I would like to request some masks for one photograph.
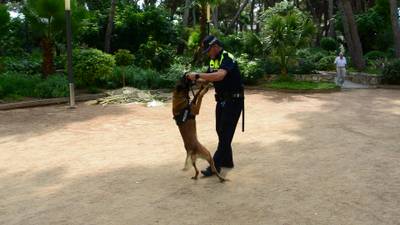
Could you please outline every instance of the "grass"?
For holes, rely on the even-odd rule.
[[[326,90],[338,88],[337,87],[334,83],[323,82],[319,82],[297,81],[273,81],[273,82],[266,84],[265,85],[266,88],[275,89],[297,90]]]

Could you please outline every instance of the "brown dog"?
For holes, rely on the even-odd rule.
[[[209,151],[198,141],[197,137],[195,116],[199,114],[199,112],[203,96],[205,95],[209,88],[211,84],[202,85],[194,96],[192,101],[190,101],[189,92],[193,84],[193,83],[184,76],[178,82],[173,93],[173,99],[172,104],[173,106],[172,111],[182,137],[187,154],[184,170],[187,170],[190,162],[190,160],[195,170],[195,176],[191,179],[197,179],[199,172],[196,166],[196,158],[202,158],[208,161],[213,172],[217,175],[221,182],[224,182],[226,179],[221,176],[217,171],[215,167],[214,162]]]

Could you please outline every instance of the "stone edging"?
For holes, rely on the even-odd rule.
[[[12,103],[8,103],[0,104],[0,110],[9,110],[13,109],[22,108],[36,107],[50,105],[61,104],[69,102],[69,97],[65,97],[63,98],[42,99],[38,100],[24,101]],[[76,96],[76,101],[84,101],[93,100],[107,96],[107,94],[103,93],[99,94],[88,94]]]
[[[282,89],[277,89],[269,88],[258,86],[245,86],[245,90],[255,90],[270,91],[274,91],[286,93],[301,93],[299,94],[306,93],[329,93],[340,92],[341,90],[342,89],[338,87],[330,89],[318,89],[300,90]]]

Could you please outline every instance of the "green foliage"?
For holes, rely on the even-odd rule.
[[[383,71],[382,82],[386,84],[400,85],[400,60],[398,59],[395,60],[387,65],[385,67]]]
[[[66,76],[62,75],[54,74],[56,75],[50,75],[47,79],[42,81],[35,86],[34,91],[34,95],[35,97],[44,98],[61,97],[65,97],[69,95],[69,90],[68,81]]]
[[[107,18],[108,20],[107,14],[103,14],[98,11],[89,11],[84,19],[81,20],[81,25],[78,30],[75,40],[81,43],[86,45],[91,48],[103,49],[104,47],[105,27],[107,23]]]
[[[259,79],[264,75],[264,66],[261,60],[257,59],[251,60],[249,60],[249,56],[246,54],[242,54],[237,60],[239,65],[244,84],[256,84]]]
[[[118,66],[127,66],[133,64],[134,59],[134,55],[129,52],[131,51],[123,49],[119,49],[115,54],[115,59],[117,67]]]
[[[331,51],[333,52],[338,50],[339,45],[337,41],[333,38],[329,37],[323,37],[320,42],[321,48],[327,51]]]
[[[173,59],[174,53],[174,49],[171,47],[173,46],[161,44],[156,41],[154,41],[151,35],[146,43],[141,45],[137,54],[137,65],[144,68],[153,68],[159,71],[163,70],[169,67]]]
[[[334,63],[336,56],[326,56],[321,59],[320,59],[316,65],[316,68],[319,70],[324,70],[326,71],[331,70],[335,70],[335,65]]]
[[[33,35],[39,38],[46,37],[50,39],[59,39],[64,37],[65,31],[65,4],[63,0],[28,0],[23,10],[24,15],[26,19],[31,27],[31,31]],[[71,0],[72,22],[71,20],[73,29],[78,29],[82,20],[86,17],[86,10],[82,7],[77,4],[76,0]]]
[[[124,71],[123,69],[119,67],[115,68],[113,77],[122,77],[122,76],[123,71],[125,74],[126,84],[129,86],[135,87],[141,89],[153,89],[161,87],[163,82],[161,77],[157,71],[150,69],[144,69],[139,67],[133,66],[127,66]]]
[[[136,54],[141,45],[146,43],[151,35],[153,40],[162,45],[166,45],[177,42],[177,29],[169,19],[170,18],[168,12],[164,9],[160,7],[147,7],[143,9],[139,9],[135,4],[128,4],[123,7],[117,7],[117,12],[115,18],[115,29],[113,33],[112,46],[113,49],[127,49]]]
[[[109,54],[103,53],[102,51],[95,49],[75,49],[73,53],[73,65],[74,75],[78,86],[82,86],[89,87],[97,84],[101,84],[108,79],[112,75],[115,64],[115,60],[113,56]]]
[[[298,64],[291,68],[289,68],[289,72],[296,74],[309,74],[314,73],[315,69],[316,69],[316,65],[311,60],[303,59],[299,59],[298,62]]]
[[[29,75],[35,74],[39,74],[41,70],[41,66],[42,60],[40,55],[36,54],[32,54],[30,55],[24,55],[26,56],[15,58],[17,57],[3,57],[2,62],[4,71],[8,71],[18,73],[31,74]]]
[[[6,5],[2,4],[0,4],[0,38],[4,35],[8,25],[10,21],[10,16],[8,12],[8,7]]]
[[[267,52],[271,51],[273,55],[279,58],[279,62],[283,76],[287,74],[288,67],[290,59],[294,57],[297,50],[306,47],[310,44],[315,31],[315,27],[309,15],[302,12],[291,3],[287,1],[283,1],[279,3],[276,3],[274,7],[270,8],[263,13],[263,24],[262,22],[263,29],[261,38]]]
[[[383,53],[385,52],[374,50],[376,51],[371,51],[364,55],[364,57],[368,60],[376,60],[383,59],[387,58],[386,53]]]
[[[268,57],[262,60],[263,64],[263,66],[265,74],[279,74],[280,72],[280,68],[279,63],[277,59],[272,57]]]
[[[30,75],[22,74],[14,72],[5,72],[7,73],[0,74],[0,98],[6,98],[14,96],[14,97],[19,96],[35,96],[34,91],[35,86],[41,81],[40,76],[38,75]]]
[[[224,49],[231,53],[235,54],[239,53],[240,49],[244,48],[243,47],[243,44],[241,39],[238,35],[232,34],[228,35],[226,35],[219,37],[219,38],[223,44]]]
[[[389,0],[376,0],[374,7],[370,8],[366,11],[355,16],[356,21],[359,34],[362,45],[364,52],[368,52],[374,50],[386,51],[393,43],[393,37],[391,24],[390,19],[390,15]],[[336,16],[336,29],[344,33],[342,20],[342,16],[339,12]]]
[[[192,30],[190,34],[188,40],[188,48],[191,50],[195,50],[198,46],[199,41],[200,43],[200,32],[196,30]]]
[[[262,57],[263,55],[263,47],[260,39],[255,33],[251,32],[241,32],[237,34],[233,34],[225,36],[221,36],[220,39],[223,44],[224,49],[225,49],[230,52],[238,55],[243,53],[248,55],[248,57],[253,58]]]

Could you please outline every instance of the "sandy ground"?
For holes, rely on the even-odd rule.
[[[171,117],[171,106],[148,108],[138,105],[89,106],[81,103],[75,111],[68,110],[63,106],[56,106],[0,112],[0,225],[114,225],[130,225],[165,224],[178,225],[195,224],[203,225],[262,224],[285,225],[357,225],[400,224],[400,90],[355,90],[329,94],[289,94],[248,90],[246,105],[246,132],[242,133],[239,126],[233,143],[236,168],[222,173],[232,181],[221,184],[215,177],[192,180],[193,171],[180,171],[184,164],[185,152],[180,135]],[[214,153],[217,142],[215,130],[213,94],[211,90],[205,98],[201,113],[198,119],[199,140]],[[200,161],[200,168],[205,168],[205,162]]]

